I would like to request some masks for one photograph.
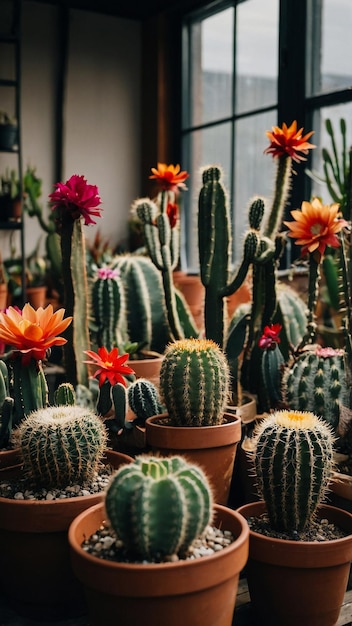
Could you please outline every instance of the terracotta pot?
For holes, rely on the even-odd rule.
[[[1,556],[0,581],[1,589],[14,606],[16,611],[29,617],[41,619],[55,619],[83,613],[86,609],[83,590],[71,570],[67,537],[68,526],[76,516],[88,507],[101,502],[103,493],[53,501],[17,500],[0,497],[0,534]],[[125,463],[130,463],[134,460],[129,456],[107,450],[105,460],[116,468]],[[13,477],[18,470],[13,469]]]
[[[11,468],[18,465],[22,463],[22,455],[19,447],[14,449],[4,450],[0,450],[0,471]],[[3,474],[1,474],[3,480]]]
[[[8,293],[8,288],[7,283],[0,283],[0,310],[2,310],[6,308],[7,307]]]
[[[224,413],[225,422],[218,426],[196,427],[176,427],[167,424],[168,414],[163,414],[148,418],[145,422],[147,447],[154,452],[158,451],[162,455],[169,456],[175,454],[181,454],[191,461],[197,463],[205,470],[213,489],[215,503],[226,505],[228,500],[234,464],[238,442],[241,438],[241,422],[238,416]]]
[[[41,307],[45,307],[46,303],[46,290],[47,290],[46,286],[40,286],[38,287],[28,287],[26,290],[26,297],[27,301],[31,304],[34,309]]]
[[[328,503],[332,505],[343,509],[347,511],[352,513],[352,476],[338,472],[333,472],[330,481],[329,486],[328,499]]]
[[[69,529],[69,539],[73,569],[86,590],[90,622],[91,626],[130,626],[140,624],[147,626],[193,626],[231,626],[233,618],[239,575],[247,560],[248,554],[248,526],[244,519],[234,511],[221,506],[215,506],[214,524],[232,532],[236,538],[234,542],[224,549],[212,555],[192,560],[157,564],[134,564],[106,561],[87,554],[81,547],[82,541],[97,530],[105,517],[103,505],[96,505],[75,518]]]
[[[350,534],[345,538],[321,542],[299,542],[272,538],[250,531],[250,548],[246,572],[251,601],[255,613],[261,625],[280,626],[334,626],[337,622],[347,586],[352,556],[352,515],[345,511],[331,506],[321,506],[318,511],[319,517],[326,518]],[[252,516],[257,517],[266,511],[265,502],[261,501],[240,507],[238,511],[247,519]]]
[[[127,364],[133,369],[137,378],[145,378],[149,380],[159,387],[160,379],[160,371],[164,355],[155,356],[155,353],[151,353],[154,355],[149,357],[140,359],[130,359]]]

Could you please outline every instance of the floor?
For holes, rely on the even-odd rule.
[[[0,626],[90,626],[89,619],[85,616],[82,617],[58,621],[39,621],[19,616],[15,611],[10,608],[4,597],[0,593]],[[242,578],[239,583],[233,626],[261,626],[254,619],[252,614],[246,579]],[[336,626],[352,626],[352,589],[346,592],[345,596],[345,600],[341,610],[339,619]],[[137,626],[132,623],[131,626]]]

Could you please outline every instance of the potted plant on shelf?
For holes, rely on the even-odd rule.
[[[14,151],[17,146],[18,140],[18,127],[17,120],[13,117],[9,116],[6,112],[0,110],[0,150],[10,151]]]
[[[7,169],[4,175],[1,176],[0,205],[0,209],[1,219],[4,221],[12,220],[17,221],[21,219],[22,213],[22,199],[21,195],[20,182],[16,171]]]
[[[85,604],[82,590],[71,569],[67,539],[67,530],[74,517],[86,508],[100,502],[102,498],[102,492],[113,470],[126,463],[132,462],[132,457],[106,449],[106,431],[103,421],[91,409],[75,405],[75,394],[72,385],[64,383],[56,390],[54,406],[46,406],[32,412],[22,421],[17,430],[17,438],[23,463],[15,467],[1,471],[0,496],[0,536],[3,568],[0,574],[1,587],[7,597],[15,606],[17,612],[33,618],[55,619],[79,614],[85,611]]]
[[[267,417],[256,427],[253,454],[259,491],[263,500],[242,506],[237,510],[248,520],[250,527],[250,550],[247,568],[247,579],[253,608],[261,623],[271,625],[333,626],[337,621],[347,584],[352,554],[352,516],[346,511],[322,504],[328,488],[333,462],[333,434],[331,429],[323,420],[312,413],[280,410]]]
[[[116,472],[106,490],[105,503],[91,508],[76,518],[69,528],[69,538],[73,568],[86,590],[90,623],[94,626],[115,624],[117,613],[120,626],[128,626],[142,622],[147,626],[168,624],[175,626],[179,623],[180,615],[185,626],[232,626],[239,574],[248,559],[248,528],[245,520],[234,511],[212,503],[211,489],[202,470],[181,457],[160,458],[142,456],[136,458],[133,464]],[[109,551],[97,552],[91,540],[92,535],[101,536],[109,547]],[[218,550],[207,549],[206,539],[211,533]],[[220,550],[220,529],[225,532],[226,547]],[[204,547],[202,558],[196,546]]]
[[[225,355],[212,340],[192,338],[175,341],[167,347],[160,374],[160,390],[161,400],[166,408],[166,413],[148,418],[145,423],[146,427],[146,441],[151,450],[158,451],[162,454],[182,454],[200,464],[206,472],[214,490],[215,502],[222,504],[227,504],[237,445],[241,437],[241,422],[237,416],[225,413],[228,401],[230,376],[229,368]]]

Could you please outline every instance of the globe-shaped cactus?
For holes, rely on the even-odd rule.
[[[326,492],[333,465],[333,435],[329,425],[311,412],[281,410],[270,415],[258,424],[254,433],[254,447],[253,454],[259,490],[266,503],[270,523],[274,529],[282,531],[301,531],[308,525]]]
[[[44,408],[33,412],[22,422],[19,428],[19,440],[24,462],[24,469],[37,485],[45,487],[64,487],[70,484],[80,483],[91,479],[96,471],[104,450],[107,436],[103,422],[89,409],[77,406],[63,405]]]
[[[228,363],[224,353],[214,341],[206,339],[185,339],[169,344],[166,350],[160,373],[160,391],[162,400],[166,407],[172,424],[182,426],[209,426],[222,423],[224,410],[228,401],[230,373]]]
[[[289,408],[300,411],[311,411],[322,417],[334,428],[338,425],[341,405],[348,404],[349,393],[345,373],[345,354],[343,350],[337,350],[330,348],[322,348],[317,345],[303,351],[295,360],[292,366],[286,371],[283,381],[284,400]]]
[[[151,559],[169,555],[178,554],[187,549],[194,539],[202,534],[212,517],[212,495],[208,481],[203,471],[197,466],[189,463],[181,457],[161,458],[142,456],[136,458],[133,463],[120,468],[113,477],[107,489],[105,502],[106,512],[113,528],[129,553],[143,559]]]

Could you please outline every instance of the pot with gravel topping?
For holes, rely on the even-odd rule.
[[[238,510],[248,522],[250,527],[250,539],[249,556],[246,571],[251,601],[255,615],[263,626],[334,626],[337,622],[347,585],[352,557],[352,515],[344,510],[324,504],[333,466],[333,434],[327,423],[310,412],[283,410],[271,414],[256,427],[253,437],[254,446],[252,452],[259,492],[264,500],[242,506]]]
[[[20,424],[18,435],[23,461],[22,465],[2,473],[0,485],[0,533],[1,555],[0,582],[3,592],[16,607],[17,612],[35,619],[52,619],[65,618],[84,613],[86,609],[83,590],[71,570],[67,532],[70,522],[83,510],[102,501],[102,494],[114,470],[124,464],[131,463],[133,459],[127,455],[106,449],[106,430],[102,420],[92,410],[76,405],[60,405],[41,409],[33,412]]]
[[[106,490],[105,502],[84,511],[72,523],[69,530],[69,540],[73,570],[86,589],[90,625],[95,626],[114,626],[118,615],[119,626],[127,626],[143,622],[144,626],[178,626],[181,618],[183,626],[232,626],[239,575],[246,563],[248,555],[248,523],[238,513],[222,505],[213,504],[212,492],[204,471],[198,466],[190,463],[180,456],[158,457],[141,455],[131,464],[117,471]]]

